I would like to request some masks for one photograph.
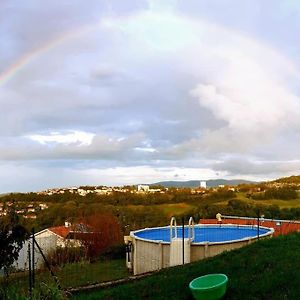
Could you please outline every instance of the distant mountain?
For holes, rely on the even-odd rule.
[[[166,187],[188,188],[195,188],[200,186],[200,180],[192,180],[188,181],[164,181],[150,184],[150,186],[159,185]],[[234,186],[240,184],[254,184],[258,182],[239,179],[228,180],[222,179],[216,179],[214,180],[208,180],[206,181],[207,187],[217,187],[220,185],[225,185]]]

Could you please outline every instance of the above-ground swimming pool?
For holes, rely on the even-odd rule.
[[[208,242],[212,243],[225,242],[230,242],[237,241],[242,239],[246,239],[257,238],[259,231],[259,236],[262,237],[271,233],[273,231],[269,228],[263,227],[258,228],[255,226],[232,225],[195,225],[194,228],[195,236],[191,243],[203,243]],[[165,227],[148,228],[132,232],[136,239],[140,239],[146,241],[151,241],[156,242],[160,241],[170,243],[170,226]],[[182,239],[182,227],[178,226],[177,229],[177,237]],[[184,234],[184,238],[188,238],[188,228],[189,227],[185,226]],[[174,233],[174,227],[173,229],[173,235]]]
[[[132,270],[134,275],[153,271],[179,264],[192,262],[216,255],[220,253],[242,247],[253,242],[257,239],[271,237],[274,232],[274,228],[251,226],[253,225],[206,224],[204,225],[201,224],[193,226],[185,226],[184,235],[184,241],[182,238],[182,226],[169,226],[143,229],[131,232],[129,237],[125,237],[126,242],[131,244],[131,253],[127,255],[127,266]],[[172,242],[169,241],[172,236]]]

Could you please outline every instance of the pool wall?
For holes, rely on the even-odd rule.
[[[130,236],[125,237],[125,241],[130,241],[132,244],[131,260],[130,265],[127,265],[135,275],[159,270],[170,266],[170,243],[168,242],[148,240],[135,236],[135,232],[130,232]],[[191,243],[190,250],[190,262],[194,262],[205,258],[214,256],[226,251],[228,251],[242,247],[251,243],[257,240],[257,236],[237,240],[222,242],[211,242]],[[273,231],[269,228],[260,226],[260,228],[269,229],[269,232],[260,236],[260,238],[265,238],[273,236]],[[227,226],[237,227],[237,225],[219,225],[229,227]],[[245,225],[239,225],[239,227],[250,227]],[[167,227],[159,227],[163,229]],[[204,226],[210,226],[209,224]]]

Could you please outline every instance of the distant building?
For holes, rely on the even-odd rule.
[[[202,188],[206,189],[207,187],[206,181],[201,181],[200,184],[200,188]]]
[[[36,233],[35,234],[35,240],[39,245],[43,252],[46,257],[55,250],[59,248],[72,247],[81,247],[82,245],[81,238],[86,234],[90,234],[90,229],[86,225],[82,224],[77,224],[73,225],[69,222],[65,222],[65,226],[60,226],[48,228]],[[29,265],[28,256],[28,244],[31,243],[31,238],[26,240],[23,246],[19,252],[18,258],[13,265],[16,269],[21,270],[27,270]],[[34,263],[37,269],[41,268],[45,264],[42,256],[35,246],[35,259]]]
[[[150,187],[148,186],[150,185],[138,185],[137,189],[139,193],[140,192],[149,192]]]
[[[41,210],[47,209],[48,207],[48,205],[44,203],[40,203],[39,206]]]

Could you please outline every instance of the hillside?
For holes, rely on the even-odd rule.
[[[296,176],[298,175],[292,175],[294,176],[285,177],[277,179],[273,181],[270,182],[279,183],[283,183],[296,184],[300,184],[300,175]]]
[[[150,186],[160,185],[164,187],[168,187],[187,188],[196,188],[200,186],[200,180],[191,180],[189,181],[164,181],[150,184]],[[206,181],[207,187],[217,187],[220,185],[226,185],[233,186],[241,184],[254,184],[258,182],[249,181],[240,179],[229,180],[221,179],[216,179],[214,180],[208,180]]]
[[[229,287],[224,300],[265,299],[279,300],[286,299],[299,299],[300,291],[300,271],[299,267],[300,263],[300,234],[298,233],[260,241],[243,248],[222,254],[218,256],[195,263],[184,266],[166,269],[149,277],[137,281],[88,294],[86,293],[72,297],[73,300],[116,299],[176,299],[180,300],[187,299],[192,299],[188,286],[189,282],[196,277],[210,273],[225,273],[229,278]]]

